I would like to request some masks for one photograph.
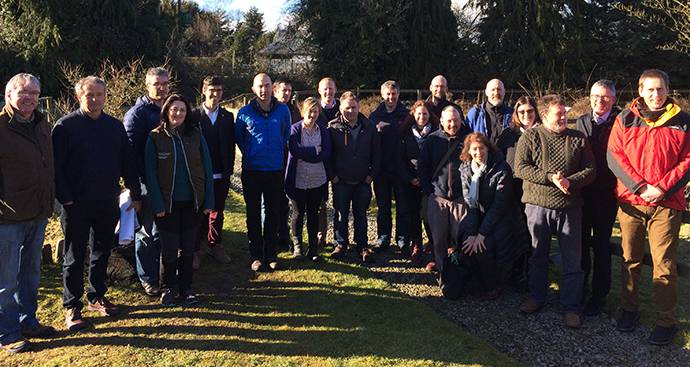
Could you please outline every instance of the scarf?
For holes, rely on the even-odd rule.
[[[427,123],[420,131],[415,124],[412,128],[413,135],[417,143],[420,150],[424,141],[427,137],[431,129],[431,124]]]
[[[472,173],[471,181],[467,200],[470,208],[479,208],[479,182],[484,173],[485,173],[488,165],[484,164],[478,165],[473,159],[470,164],[470,169]]]

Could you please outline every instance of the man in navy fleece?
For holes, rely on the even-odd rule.
[[[112,316],[118,313],[118,308],[106,298],[106,273],[111,247],[114,242],[114,232],[119,216],[120,177],[124,178],[125,186],[130,190],[135,210],[140,210],[140,190],[125,129],[119,120],[103,112],[106,95],[106,86],[103,80],[93,75],[80,80],[74,88],[81,108],[59,119],[52,132],[55,161],[55,173],[56,195],[66,212],[66,227],[63,268],[65,320],[68,330],[77,330],[88,326],[81,316],[83,304],[80,299],[84,292],[83,271],[90,230],[94,231],[94,240],[91,244],[89,263],[89,288],[87,292],[88,310],[99,312],[102,316]]]
[[[236,142],[242,154],[242,172],[241,177],[247,214],[246,218],[252,270],[257,271],[264,269],[266,262],[270,270],[276,270],[278,266],[276,252],[280,199],[284,194],[284,151],[289,140],[291,121],[289,109],[286,105],[277,101],[272,95],[272,83],[268,74],[260,73],[254,77],[252,89],[256,96],[238,112],[235,128]],[[261,199],[263,195],[266,215],[262,232],[261,209]]]

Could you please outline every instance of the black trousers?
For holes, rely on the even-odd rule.
[[[305,213],[307,220],[307,229],[309,249],[308,254],[313,257],[318,254],[317,244],[318,242],[319,218],[319,212],[325,192],[326,185],[306,190],[296,189],[296,193],[295,198],[290,201],[293,209],[291,219],[291,229],[293,236],[293,242],[297,244],[302,244],[303,240],[303,229]]]
[[[416,245],[422,245],[422,224],[428,237],[431,241],[431,231],[428,222],[422,220],[421,214],[422,204],[422,200],[426,200],[421,191],[420,187],[412,185],[408,183],[401,188],[401,195],[398,200],[400,201],[399,206],[399,212],[401,227],[398,233],[404,233],[407,242]]]
[[[618,207],[615,198],[611,192],[592,195],[585,195],[585,203],[583,207],[582,232],[582,254],[581,267],[585,274],[584,279],[584,289],[587,289],[588,280],[591,273],[591,283],[590,294],[593,299],[604,300],[607,296],[611,287],[611,265],[612,247],[610,241]]]
[[[117,199],[105,201],[81,201],[65,207],[65,240],[63,266],[63,307],[82,309],[83,304],[80,300],[84,292],[84,267],[86,251],[89,241],[91,230],[93,230],[93,241],[90,246],[89,269],[88,277],[89,287],[87,294],[88,302],[94,302],[107,292],[106,280],[108,259],[115,239],[114,231],[119,217],[119,207]]]
[[[276,257],[276,250],[280,211],[281,199],[284,195],[283,176],[283,171],[265,171],[243,170],[241,177],[243,189],[243,194],[246,205],[246,214],[247,231],[251,260],[259,260],[265,262],[275,261]],[[265,219],[262,229],[261,210],[261,199],[263,195],[265,210]]]
[[[172,211],[161,218],[156,217],[156,224],[158,228],[161,246],[161,288],[169,290],[177,289],[180,295],[186,295],[191,288],[193,270],[192,266],[195,241],[201,215],[194,207],[193,202],[189,201],[173,202]]]
[[[377,228],[378,242],[384,245],[390,244],[392,240],[392,205],[393,197],[395,197],[396,204],[395,231],[397,238],[396,240],[407,241],[407,236],[406,229],[402,222],[400,201],[401,193],[401,186],[396,178],[386,174],[382,174],[373,181],[374,192],[378,209],[377,216]]]

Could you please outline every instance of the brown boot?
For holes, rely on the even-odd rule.
[[[542,305],[538,304],[532,297],[528,297],[519,305],[520,312],[527,314],[531,314],[536,312],[540,310],[542,306]]]
[[[87,306],[87,310],[92,311],[99,312],[103,316],[109,317],[117,315],[120,311],[119,307],[110,302],[106,297],[102,297],[94,302],[93,303],[89,302]]]
[[[582,325],[582,318],[579,313],[578,313],[570,311],[565,313],[564,318],[566,326],[570,328],[580,328]]]

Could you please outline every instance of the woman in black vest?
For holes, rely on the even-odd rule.
[[[196,121],[192,117],[190,105],[184,98],[178,95],[170,95],[161,109],[161,124],[150,133],[145,149],[145,164],[148,193],[160,236],[162,277],[161,282],[161,305],[172,306],[176,305],[175,292],[177,290],[177,300],[185,304],[194,304],[198,302],[196,297],[191,293],[193,250],[201,212],[208,214],[213,207],[213,190],[212,165],[208,148]]]

